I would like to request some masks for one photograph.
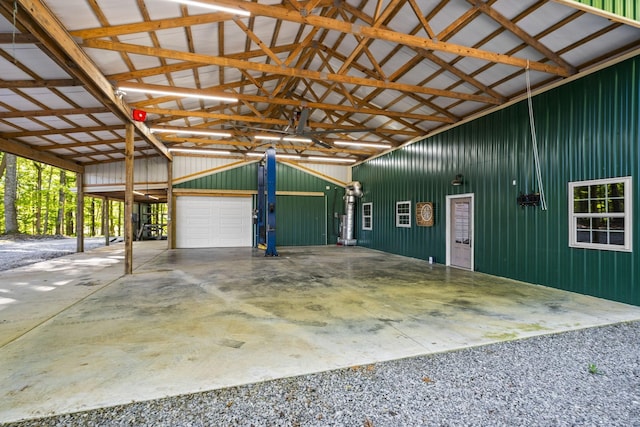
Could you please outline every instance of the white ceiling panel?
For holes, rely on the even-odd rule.
[[[102,105],[94,96],[87,92],[85,88],[81,86],[75,86],[73,87],[63,87],[58,89],[64,96],[70,100],[79,107],[86,108],[98,107]]]
[[[2,71],[2,79],[10,81],[15,80],[34,80],[33,76],[26,71],[17,66],[15,62],[10,59],[6,59],[0,56],[0,68]],[[15,55],[13,49],[10,45],[0,45],[0,49],[5,53],[3,54],[11,58]]]
[[[320,131],[343,127],[377,127],[376,132],[352,136],[397,145],[424,136],[443,123],[431,120],[433,115],[459,120],[497,107],[489,98],[507,102],[523,93],[525,70],[528,64],[532,84],[537,90],[640,48],[640,28],[548,0],[492,1],[444,0],[432,1],[350,0],[343,2],[316,2],[307,20],[295,9],[296,3],[278,0],[244,1],[243,7],[252,12],[252,17],[235,18],[231,15],[163,0],[42,0],[53,14],[47,22],[60,22],[64,29],[52,38],[45,29],[36,37],[16,31],[18,43],[2,43],[0,61],[0,132],[49,152],[57,145],[91,141],[78,150],[66,146],[64,160],[88,164],[122,159],[124,144],[111,145],[106,142],[124,138],[124,119],[132,108],[148,111],[147,126],[200,126],[234,129],[228,147],[240,159],[247,150],[263,150],[264,144],[254,142],[255,128],[295,134],[290,118],[311,104],[312,109],[306,129]],[[123,83],[134,86],[185,89],[204,88],[238,95],[238,103],[224,103],[129,92],[122,99],[123,105],[111,103],[112,91]],[[363,161],[369,154],[348,153],[333,144],[335,135],[324,133],[319,135],[324,151],[302,144],[294,145],[302,155],[349,156]],[[137,157],[158,155],[152,144],[169,147],[175,143],[136,135]],[[0,34],[13,31],[9,7],[0,8]],[[88,56],[101,75],[84,68],[84,60],[78,53]],[[17,28],[25,28],[23,20],[31,11],[21,9],[17,16]],[[186,136],[178,143],[193,146],[202,141]],[[33,137],[21,130],[46,130],[47,135]],[[50,58],[65,50],[59,65]],[[47,116],[37,117],[42,106],[50,110]],[[426,94],[424,89],[443,91],[437,96]],[[68,135],[62,132],[71,126],[76,132]],[[234,146],[233,141],[254,144]],[[413,7],[420,8],[421,22]],[[58,46],[50,53],[45,46]],[[115,134],[107,126],[118,126]],[[95,80],[87,89],[82,84]],[[112,112],[95,112],[98,107]],[[306,40],[312,30],[314,40]],[[83,129],[96,129],[90,135]]]

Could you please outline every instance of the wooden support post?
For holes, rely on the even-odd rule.
[[[103,227],[105,239],[105,246],[109,246],[110,242],[109,227],[110,219],[109,217],[110,211],[109,207],[110,201],[108,197],[105,197],[103,201],[102,212]]]
[[[125,242],[125,274],[132,274],[133,268],[133,212],[134,196],[133,192],[134,186],[134,126],[130,123],[126,123],[125,166],[125,204],[124,208],[125,212],[125,234],[124,238]]]
[[[76,173],[77,200],[76,209],[76,225],[77,247],[77,252],[84,252],[84,173]]]
[[[173,174],[172,170],[173,168],[173,162],[169,159],[167,162],[167,222],[166,226],[168,243],[168,249],[175,249],[175,234],[173,216],[174,218],[174,207],[172,186]]]

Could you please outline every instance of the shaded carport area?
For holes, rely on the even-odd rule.
[[[263,257],[263,252],[248,248],[234,248],[166,250],[166,241],[135,242],[134,275],[122,276],[124,245],[118,244],[0,273],[0,361],[0,422],[115,405],[348,367],[373,365],[379,362],[447,351],[497,342],[640,319],[640,308],[614,302],[457,269],[359,247],[320,246],[279,248],[280,257]]]

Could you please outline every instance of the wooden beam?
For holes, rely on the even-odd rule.
[[[435,41],[421,37],[397,32],[391,30],[352,23],[315,15],[302,16],[299,12],[290,10],[280,6],[272,6],[238,0],[216,0],[217,3],[246,10],[257,16],[264,16],[317,27],[349,34],[355,34],[365,37],[383,40],[411,47],[415,47],[440,51],[466,57],[471,57],[492,62],[510,65],[520,68],[529,68],[541,72],[558,75],[564,77],[570,76],[563,68],[525,59],[469,47],[452,43]]]
[[[367,37],[361,37],[357,34],[354,34],[359,41],[358,45],[354,48],[349,56],[341,66],[337,73],[340,74],[344,74],[349,69],[350,65],[359,55],[362,49],[366,47],[371,40]],[[382,14],[378,15],[377,13],[371,28],[379,28],[384,22],[394,11],[400,1],[401,0],[392,0],[387,6]],[[377,6],[381,6],[380,2]]]
[[[84,252],[84,173],[78,172],[76,175],[77,199],[76,210],[76,230],[77,248],[77,252]]]
[[[165,141],[172,144],[181,144],[187,142],[194,143],[199,148],[210,148],[209,146],[223,145],[250,148],[256,148],[273,144],[273,141],[264,141],[252,143],[248,142],[226,141],[218,141],[199,138],[166,137]],[[286,141],[280,141],[276,144],[278,149],[287,150],[294,150],[300,153],[308,150],[321,152],[334,153],[344,153],[360,155],[366,155],[371,153],[371,150],[358,150],[339,147],[331,148],[326,148],[305,143],[298,145],[291,144]],[[287,135],[281,135],[284,137]]]
[[[27,145],[15,141],[11,141],[4,138],[0,138],[0,151],[11,153],[28,159],[44,163],[63,169],[79,173],[84,173],[84,167],[78,163],[63,159],[50,153],[42,152],[35,149]]]
[[[431,115],[408,113],[400,111],[393,111],[381,108],[363,107],[358,107],[342,104],[333,104],[318,102],[303,101],[290,98],[281,98],[266,96],[253,95],[238,93],[233,93],[232,95],[243,101],[247,101],[257,103],[264,103],[300,107],[305,106],[310,108],[317,109],[375,115],[383,115],[389,117],[399,117],[407,119],[412,119],[424,121],[433,121],[447,123],[453,123],[452,118]],[[185,88],[181,88],[171,87],[173,89],[181,92],[199,94],[220,93],[219,88],[215,88],[209,92],[209,89],[202,89],[196,90]],[[140,89],[145,89],[166,90],[166,86],[135,83],[128,83],[127,86]],[[146,111],[150,113],[158,111],[156,108],[145,108]]]
[[[126,126],[125,170],[125,202],[124,206],[125,214],[125,251],[124,274],[128,275],[133,273],[133,238],[134,234],[133,229],[134,179],[134,129],[133,124],[129,123]]]
[[[129,24],[117,25],[70,31],[70,35],[78,39],[86,39],[110,37],[131,34],[144,33],[174,28],[179,28],[228,21],[233,18],[233,14],[223,13],[211,13],[209,14],[200,14],[191,16],[142,22]]]
[[[36,44],[39,42],[37,38],[31,34],[17,33],[19,34],[11,33],[0,33],[0,44]]]
[[[577,70],[549,48],[548,48],[537,39],[524,31],[510,20],[485,3],[479,0],[467,0],[484,13],[490,17],[504,28],[513,33],[527,44],[537,50],[549,59],[564,69],[570,74],[575,74]]]
[[[0,137],[9,138],[55,135],[63,135],[77,133],[87,133],[103,131],[114,131],[121,130],[122,126],[111,125],[111,126],[78,127],[59,129],[49,129],[33,131],[29,131],[11,132],[0,134]]]
[[[418,93],[490,104],[498,105],[501,101],[490,97],[437,89],[401,83],[329,73],[320,72],[306,69],[282,67],[274,65],[261,63],[179,51],[168,49],[99,40],[88,40],[83,45],[84,47],[110,50],[135,54],[175,59],[225,67],[231,67],[281,75],[290,77],[303,78],[320,81],[331,81],[339,83],[351,84],[386,89],[397,90],[403,92]],[[527,61],[523,61],[523,69],[526,65]]]
[[[42,0],[16,0],[30,19],[25,19],[23,14],[18,14],[21,24],[43,44],[45,48],[58,58],[59,62],[63,64],[74,64],[67,67],[67,71],[82,81],[87,89],[117,115],[126,122],[132,123],[141,135],[161,154],[171,160],[171,155],[165,146],[156,139],[142,123],[133,121],[130,109],[116,94],[112,85],[88,56],[71,37],[66,29],[50,10],[43,4]]]
[[[164,114],[177,117],[197,117],[222,120],[225,121],[236,121],[252,123],[259,123],[272,125],[287,126],[290,122],[282,119],[264,118],[250,116],[216,113],[211,113],[204,111],[195,111],[173,110],[149,108],[147,112],[154,114]],[[368,129],[363,126],[358,126],[342,127],[338,129],[332,124],[328,123],[311,122],[307,124],[313,128],[327,129],[325,130],[335,129],[337,134],[341,130],[345,132],[353,132]],[[384,132],[389,132],[397,134],[402,131],[380,128],[371,131]]]
[[[423,28],[427,33],[427,34],[432,40],[436,40],[436,36],[434,32],[431,28],[428,22],[425,18],[419,6],[415,0],[408,0],[416,16],[420,22]]]
[[[174,219],[173,219],[175,210],[173,192],[173,161],[167,161],[167,221],[166,225],[168,246],[169,249],[175,249],[176,245],[174,223]]]
[[[279,66],[283,66],[283,63],[280,59],[260,38],[248,27],[238,17],[234,17],[234,21],[237,26],[245,33],[248,38],[252,41],[272,60]]]
[[[0,119],[33,117],[47,117],[72,115],[94,114],[111,112],[107,107],[95,107],[93,108],[78,108],[42,110],[22,111],[18,111],[0,112]]]
[[[71,87],[83,85],[80,81],[76,79],[62,79],[40,80],[0,80],[0,88],[31,88],[54,87]]]
[[[215,13],[201,14],[177,18],[153,20],[137,23],[125,24],[70,31],[71,36],[76,38],[83,39],[99,38],[117,36],[129,34],[143,33],[174,28],[178,28],[223,22],[233,19],[234,15],[220,12]],[[334,6],[334,0],[314,0],[308,7],[329,6]],[[310,2],[298,2],[305,5]]]
[[[80,141],[72,143],[58,144],[45,145],[33,147],[34,150],[39,151],[47,151],[59,149],[81,147],[89,147],[93,146],[102,145],[123,144],[122,146],[123,148],[125,142],[124,138],[118,138],[116,139],[105,140],[87,141]],[[143,141],[142,137],[136,137],[133,139],[137,142]],[[138,147],[136,148],[142,149],[142,147]],[[145,148],[147,147],[145,144]]]
[[[444,70],[456,75],[457,77],[481,90],[482,92],[503,102],[506,100],[504,96],[470,76],[446,61],[439,57],[430,50],[427,49],[413,48],[419,54],[410,62],[415,62],[416,65],[422,62],[423,57],[434,63]],[[355,15],[362,20],[370,24],[374,21],[371,18],[360,10],[349,5],[345,5],[349,12]],[[402,46],[396,46],[387,56],[383,61],[385,62],[389,59],[394,57]],[[409,31],[410,34],[416,34],[423,26],[419,25]],[[422,102],[439,111],[436,105],[423,99]],[[399,78],[397,71],[388,80],[394,80],[394,78]],[[451,116],[445,109],[442,113]]]

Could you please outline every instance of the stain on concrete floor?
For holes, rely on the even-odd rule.
[[[36,288],[45,277],[37,272],[30,277],[9,272],[0,273],[3,285],[16,301],[0,316],[10,324],[14,318],[22,319],[8,327],[0,322],[0,358],[5,368],[0,374],[0,421],[91,408],[236,385],[283,377],[449,350],[576,328],[640,319],[640,308],[467,271],[356,247],[321,247],[279,248],[280,258],[264,257],[252,248],[168,250],[154,242],[134,247],[134,259],[138,259],[134,275],[121,277],[121,262],[97,269],[82,261],[75,266],[75,275],[96,285],[63,287],[45,293],[26,290],[25,286]],[[25,315],[37,307],[41,317]],[[113,256],[105,249],[99,258]]]

